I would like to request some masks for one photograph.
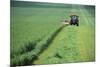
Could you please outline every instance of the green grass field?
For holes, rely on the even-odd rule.
[[[29,2],[18,2],[14,1],[16,2],[11,2],[11,42],[11,65],[21,65],[40,64],[52,64],[61,63],[84,62],[95,61],[95,6],[79,5],[64,4],[60,4],[54,3],[56,4],[47,3]],[[63,27],[62,20],[66,20],[64,19],[70,20],[70,16],[73,10],[79,17],[79,26],[70,25]]]

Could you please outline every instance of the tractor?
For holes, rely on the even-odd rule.
[[[71,18],[69,24],[71,25],[75,25],[79,26],[79,21],[78,17],[80,16],[75,15],[71,15],[70,18]]]
[[[74,25],[79,26],[79,16],[75,15],[71,15],[70,18],[69,22],[68,20],[64,20],[63,23],[65,25]]]

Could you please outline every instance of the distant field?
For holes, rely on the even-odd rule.
[[[61,63],[78,62],[82,62],[95,61],[95,6],[78,5],[64,4],[55,4],[47,3],[29,2],[20,2],[15,1],[11,2],[11,42],[11,65],[21,65],[40,64],[48,64]],[[62,21],[66,19],[70,21],[70,17],[69,16],[71,15],[72,11],[76,13],[79,17],[79,26],[71,26],[71,25],[63,27]]]

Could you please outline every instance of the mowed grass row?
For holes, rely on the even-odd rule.
[[[95,15],[94,11],[94,7],[90,8],[92,7],[86,6],[88,7],[84,6],[77,6],[73,5],[72,8],[72,10],[73,8],[79,17],[80,22],[78,27],[76,26],[67,26],[57,35],[59,36],[56,36],[54,40],[51,44],[48,49],[43,52],[39,57],[38,60],[34,61],[33,64],[49,64],[62,63],[77,62],[84,62],[95,61],[95,17],[92,15]],[[88,9],[91,9],[91,11],[90,13]]]
[[[11,65],[24,65],[31,64],[34,59],[36,59],[38,53],[43,49],[45,48],[42,48],[43,46],[52,35],[60,26],[61,28],[61,21],[66,18],[66,14],[68,14],[68,13],[70,9],[71,8],[63,8],[49,7],[51,8],[43,7],[22,7],[18,6],[14,7],[12,5],[11,10]]]

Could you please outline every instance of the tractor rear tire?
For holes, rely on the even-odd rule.
[[[76,26],[79,26],[78,22],[77,24],[76,22]]]

